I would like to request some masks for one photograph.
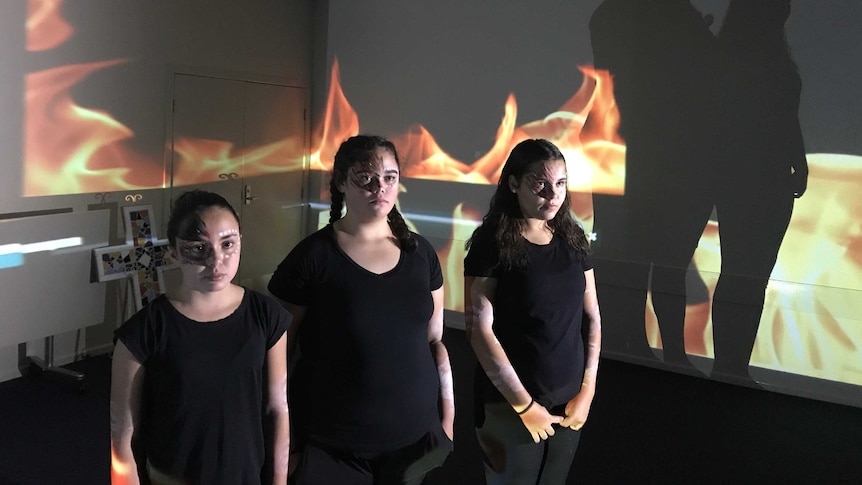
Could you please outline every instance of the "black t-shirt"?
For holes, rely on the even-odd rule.
[[[306,314],[298,330],[299,360],[291,377],[290,392],[291,411],[297,430],[318,443],[358,452],[380,452],[398,449],[421,438],[438,418],[439,378],[428,340],[428,327],[433,311],[432,291],[442,287],[443,279],[438,257],[429,242],[415,233],[419,248],[411,252],[402,251],[396,267],[382,275],[369,272],[349,258],[338,245],[333,227],[329,225],[300,242],[279,265],[269,284],[269,292],[287,302],[306,307]]]
[[[498,263],[498,250],[494,241],[486,238],[475,238],[465,259],[465,276],[488,277],[497,279],[496,293],[493,297],[493,331],[525,388],[536,401],[548,408],[564,404],[579,392],[584,372],[585,356],[581,327],[585,286],[585,271],[593,269],[589,256],[569,246],[562,238],[554,237],[548,245],[538,245],[527,242],[528,264],[526,268],[503,269]],[[477,374],[478,400],[501,401],[503,397],[481,370]]]
[[[195,484],[258,484],[264,461],[264,444],[262,416],[266,352],[281,338],[290,322],[290,315],[274,298],[246,289],[241,304],[232,314],[221,320],[203,323],[191,320],[175,309],[163,294],[117,329],[115,335],[144,367],[143,420],[142,434],[147,458],[157,470]]]

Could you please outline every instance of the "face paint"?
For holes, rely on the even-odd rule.
[[[378,193],[383,188],[387,190],[397,186],[399,177],[397,171],[393,170],[387,171],[381,175],[378,170],[375,170],[370,167],[360,167],[351,168],[349,172],[349,179],[355,186],[371,193]]]
[[[555,175],[548,170],[545,169],[539,172],[526,174],[524,177],[524,181],[534,195],[541,197],[548,200],[552,200],[556,193],[564,193],[567,189],[567,181],[565,177],[557,180],[554,179]]]
[[[238,242],[240,235],[236,229],[219,232],[218,248],[208,241],[192,241],[178,240],[178,246],[181,263],[183,264],[199,266],[214,266],[217,261],[224,261],[230,259],[234,254],[238,253],[240,246]]]

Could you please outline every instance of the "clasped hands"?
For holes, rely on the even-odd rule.
[[[551,414],[545,407],[535,401],[526,411],[519,415],[524,425],[530,433],[534,442],[538,444],[541,440],[546,440],[555,434],[554,424],[574,430],[580,430],[586,422],[590,401],[584,403],[576,396],[566,404],[566,415],[562,416]]]

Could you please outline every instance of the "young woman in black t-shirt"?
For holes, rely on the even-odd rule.
[[[601,338],[599,309],[587,238],[570,213],[566,164],[561,151],[549,141],[542,139],[521,141],[512,151],[505,164],[488,212],[467,244],[468,253],[465,259],[465,306],[468,338],[480,365],[476,374],[476,423],[478,439],[485,455],[486,483],[490,484],[565,484],[579,439],[579,431],[586,421],[595,392]]]
[[[188,192],[176,199],[168,225],[169,252],[179,264],[183,279],[179,287],[161,295],[117,329],[112,366],[110,417],[112,460],[112,484],[244,484],[267,483],[286,484],[290,435],[286,390],[287,373],[286,332],[291,316],[274,298],[232,284],[240,261],[241,239],[238,215],[220,195],[196,190]],[[272,463],[267,467],[264,432],[264,411],[273,419]]]
[[[295,318],[288,334],[288,353],[299,356],[290,379],[289,397],[293,422],[291,467],[297,464],[291,479],[294,485],[319,484],[369,485],[420,484],[428,471],[442,464],[452,449],[454,402],[449,357],[443,342],[443,277],[438,257],[429,242],[410,230],[395,205],[399,187],[399,163],[394,144],[378,136],[355,136],[344,142],[336,153],[330,187],[331,201],[330,224],[300,242],[277,268],[268,286],[271,293],[283,300]]]

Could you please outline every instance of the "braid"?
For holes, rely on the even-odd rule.
[[[329,223],[331,224],[342,218],[342,214],[344,195],[337,188],[336,179],[336,175],[334,172],[330,181],[330,197],[331,199]]]
[[[398,240],[402,250],[409,253],[414,251],[418,247],[418,243],[410,231],[406,223],[397,208],[398,207],[394,205],[388,216],[389,225],[393,233]]]

